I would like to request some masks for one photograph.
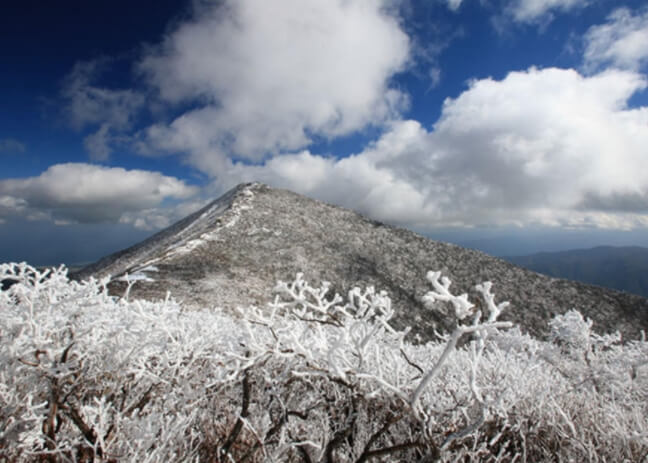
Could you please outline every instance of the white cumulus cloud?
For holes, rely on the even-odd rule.
[[[390,1],[362,0],[279,0],[271,2],[252,0],[201,3],[193,18],[173,30],[159,47],[141,61],[140,70],[159,91],[160,98],[167,103],[198,103],[199,107],[186,112],[170,123],[155,125],[141,135],[143,150],[184,150],[190,153],[190,160],[204,170],[215,172],[222,168],[223,160],[231,156],[257,160],[282,151],[303,149],[315,137],[334,137],[352,133],[369,125],[379,125],[397,116],[407,103],[407,95],[389,85],[391,77],[407,66],[410,54],[409,40],[389,6]]]
[[[521,225],[535,224],[578,227],[627,228],[648,226],[648,158],[644,155],[648,141],[648,108],[629,109],[626,102],[636,92],[646,88],[646,81],[635,72],[611,71],[588,77],[573,70],[533,68],[523,72],[512,72],[502,80],[483,79],[472,82],[467,90],[455,99],[446,99],[440,119],[429,131],[414,120],[395,122],[379,140],[357,155],[337,160],[306,152],[278,156],[257,167],[237,163],[226,175],[230,182],[257,179],[362,211],[378,219],[425,230],[450,226]]]
[[[86,223],[109,222],[118,222],[125,214],[157,207],[166,198],[188,198],[196,193],[197,189],[175,178],[156,172],[105,167],[80,163],[55,164],[36,177],[0,180],[0,215],[18,214],[32,218],[50,217],[59,223],[76,222]]]
[[[514,0],[508,4],[506,9],[508,13],[514,21],[522,23],[533,23],[550,19],[555,12],[565,12],[586,6],[590,0]]]
[[[619,8],[611,13],[604,24],[593,26],[588,30],[584,38],[586,46],[584,57],[585,69],[593,70],[608,64],[623,69],[638,70],[648,62],[648,7],[635,14],[627,8]]]

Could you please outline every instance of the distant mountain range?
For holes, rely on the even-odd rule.
[[[602,246],[589,249],[585,249],[556,252],[545,252],[525,256],[503,257],[508,261],[525,268],[547,275],[615,289],[648,297],[648,248],[638,247],[623,247]]]
[[[131,297],[154,299],[164,298],[168,292],[187,306],[234,308],[265,305],[270,299],[277,280],[292,281],[297,272],[303,272],[306,279],[316,285],[323,281],[331,282],[331,290],[344,295],[355,286],[365,287],[369,285],[388,292],[396,309],[395,324],[400,327],[409,326],[424,340],[433,338],[435,330],[442,331],[452,328],[456,323],[453,312],[442,303],[428,310],[420,298],[431,288],[425,278],[427,270],[440,270],[453,281],[452,290],[457,293],[466,292],[476,301],[475,284],[491,280],[497,301],[508,300],[512,305],[504,317],[520,324],[523,330],[539,336],[546,333],[548,321],[553,315],[575,309],[594,320],[596,330],[600,332],[619,330],[635,338],[641,329],[648,329],[648,299],[595,286],[544,276],[480,252],[429,239],[415,233],[373,221],[352,211],[320,202],[288,191],[255,183],[240,185],[197,212],[135,246],[106,257],[74,274],[74,278],[113,276],[109,289],[115,295],[124,294],[127,279],[137,280],[131,290]]]

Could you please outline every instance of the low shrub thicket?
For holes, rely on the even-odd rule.
[[[351,291],[346,298],[329,294],[327,283],[312,288],[300,275],[291,283],[278,283],[275,300],[264,308],[241,308],[237,318],[219,310],[187,310],[170,298],[154,302],[108,296],[105,281],[69,282],[65,268],[41,272],[24,264],[0,265],[0,280],[15,280],[15,284],[0,292],[0,461],[205,461],[218,462],[303,461],[307,462],[436,461],[534,462],[539,461],[646,461],[648,448],[648,344],[645,339],[623,342],[618,335],[599,336],[591,331],[591,323],[574,311],[556,317],[550,324],[551,338],[544,343],[497,319],[507,303],[496,304],[488,282],[477,286],[484,314],[464,296],[452,295],[449,280],[432,271],[427,275],[433,289],[423,298],[430,305],[452,303],[458,321],[455,331],[427,344],[408,343],[407,332],[394,329],[390,322],[394,310],[387,295],[371,288]]]

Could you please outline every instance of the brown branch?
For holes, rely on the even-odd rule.
[[[305,421],[308,419],[308,412],[305,413],[296,411],[288,411],[283,413],[280,418],[266,434],[264,437],[264,442],[257,441],[253,447],[238,461],[242,463],[253,455],[260,447],[270,443],[269,439],[277,433],[283,426],[288,420],[289,416],[295,416]]]
[[[46,437],[46,446],[49,451],[55,450],[56,446],[56,419],[59,407],[58,400],[59,391],[58,384],[56,379],[52,379],[51,382],[49,402],[49,408],[47,417],[43,423],[42,430]],[[50,462],[55,462],[56,460],[53,454],[51,454],[46,457]]]
[[[309,454],[308,453],[305,448],[305,445],[297,445],[296,447],[300,453],[305,463],[312,463],[312,461]]]
[[[333,382],[341,385],[354,392],[355,392],[355,385],[349,383],[341,378],[337,377],[329,377],[328,379]]]
[[[141,412],[145,406],[149,403],[152,397],[152,392],[155,385],[151,384],[149,388],[142,396],[139,401],[131,406],[124,412],[126,416],[130,416],[135,410],[139,409]]]
[[[360,461],[365,461],[371,458],[378,457],[395,453],[400,451],[405,450],[416,448],[424,448],[427,446],[420,442],[413,441],[415,442],[408,442],[387,447],[371,451],[368,452],[363,460],[357,460]]]
[[[25,360],[21,358],[18,358],[18,361],[28,366],[34,367],[38,367],[41,365],[38,363],[36,363]]]
[[[296,416],[301,419],[303,420],[307,420],[308,418],[308,412],[305,413],[296,411],[289,411],[285,414],[288,416]]]
[[[355,398],[352,396],[350,405],[347,409],[347,426],[343,429],[336,432],[333,437],[328,443],[325,450],[326,460],[327,463],[333,463],[333,451],[340,446],[351,434],[355,425],[357,415]]]
[[[223,456],[228,455],[231,447],[238,437],[243,427],[243,418],[247,417],[249,413],[250,395],[250,390],[251,388],[247,369],[244,373],[242,384],[242,403],[240,415],[222,447],[219,453]]]
[[[372,451],[369,450],[374,443],[388,430],[391,425],[399,421],[403,418],[402,414],[398,415],[392,415],[379,430],[374,433],[368,441],[364,448],[362,453],[356,462],[357,463],[363,463],[369,458]]]
[[[289,412],[287,412],[282,414],[278,421],[270,428],[264,437],[263,443],[257,439],[257,441],[239,461],[241,463],[252,457],[257,450],[261,447],[266,445],[270,443],[269,439],[276,434],[284,425],[287,421],[289,415],[293,415],[302,416],[301,412],[300,414]]]
[[[411,366],[416,369],[422,374],[424,374],[425,373],[423,369],[418,365],[410,360],[403,349],[401,347],[400,351],[406,362]]]
[[[452,442],[458,439],[465,437],[478,429],[484,422],[485,418],[484,414],[484,410],[485,406],[481,406],[479,413],[480,413],[476,420],[468,425],[464,428],[450,434],[446,437],[441,447],[443,449],[447,448]]]
[[[47,352],[43,350],[37,349],[34,354],[35,359],[36,357],[36,362],[31,362],[27,360],[21,359],[23,358],[18,358],[18,361],[26,365],[34,367],[39,367],[40,365],[40,355],[46,354]]]
[[[58,363],[65,363],[67,362],[67,358],[70,350],[75,343],[74,341],[73,341],[65,348],[61,356],[60,362]]]
[[[309,318],[296,316],[295,318],[301,321],[319,323],[319,324],[335,326],[336,327],[342,327],[343,323],[341,322],[336,318],[332,316],[328,317],[332,320],[321,319]]]
[[[87,425],[78,411],[75,407],[59,404],[81,432],[87,441],[94,446],[96,443],[97,437],[96,433],[93,428]],[[97,454],[101,457],[103,453],[102,450],[99,446],[97,449]]]

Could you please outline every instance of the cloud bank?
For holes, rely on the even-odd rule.
[[[129,221],[128,214],[153,208],[168,198],[185,199],[195,194],[198,190],[173,177],[165,176],[156,172],[118,168],[112,168],[80,163],[68,163],[53,165],[39,176],[21,179],[0,180],[0,216],[20,215],[32,219],[50,218],[60,223],[76,222],[81,223],[91,223]],[[145,228],[145,222],[138,225]]]
[[[408,65],[410,44],[395,15],[390,13],[388,1],[360,0],[324,0],[305,2],[301,0],[281,0],[270,2],[241,0],[207,4],[198,8],[195,16],[168,35],[161,46],[142,60],[140,70],[157,90],[162,101],[168,104],[192,103],[199,105],[167,124],[157,124],[142,133],[145,150],[187,151],[192,163],[207,172],[218,174],[227,158],[236,157],[257,161],[281,152],[297,150],[309,145],[315,137],[332,138],[353,133],[371,125],[381,125],[397,116],[407,104],[407,95],[390,86],[390,79]]]
[[[307,2],[283,0],[280,8],[260,6],[247,1],[208,7],[172,32],[161,46],[141,62],[141,69],[167,104],[201,103],[167,124],[152,125],[141,138],[144,148],[186,152],[192,164],[210,175],[221,191],[241,181],[259,180],[355,209],[378,219],[423,230],[455,226],[470,227],[486,225],[546,225],[572,227],[630,228],[648,225],[648,163],[642,153],[648,142],[647,109],[628,109],[629,98],[646,88],[646,78],[631,70],[609,70],[586,76],[569,69],[532,69],[510,73],[500,81],[490,79],[474,80],[460,96],[445,101],[439,121],[428,129],[415,120],[401,120],[407,95],[390,87],[390,79],[407,65],[412,46],[392,10],[377,2]],[[369,125],[383,126],[383,135],[359,153],[341,159],[309,151],[308,147],[314,136],[333,138],[360,130]],[[509,12],[517,22],[535,22],[554,13],[587,6],[584,0],[521,0],[509,4]],[[610,23],[616,25],[625,12],[610,15]],[[589,32],[590,42],[601,33],[593,27]],[[629,35],[627,26],[617,37]]]
[[[636,92],[646,88],[646,79],[633,72],[609,71],[588,78],[573,70],[531,68],[523,72],[513,72],[501,81],[486,79],[473,81],[468,89],[455,99],[446,99],[439,121],[429,130],[412,120],[395,122],[380,139],[362,152],[348,158],[336,160],[307,152],[278,156],[259,166],[236,164],[226,176],[232,181],[258,179],[360,210],[376,218],[425,230],[451,226],[505,225],[546,225],[576,227],[629,228],[648,225],[648,160],[644,154],[648,142],[648,108],[629,109],[626,102]]]

